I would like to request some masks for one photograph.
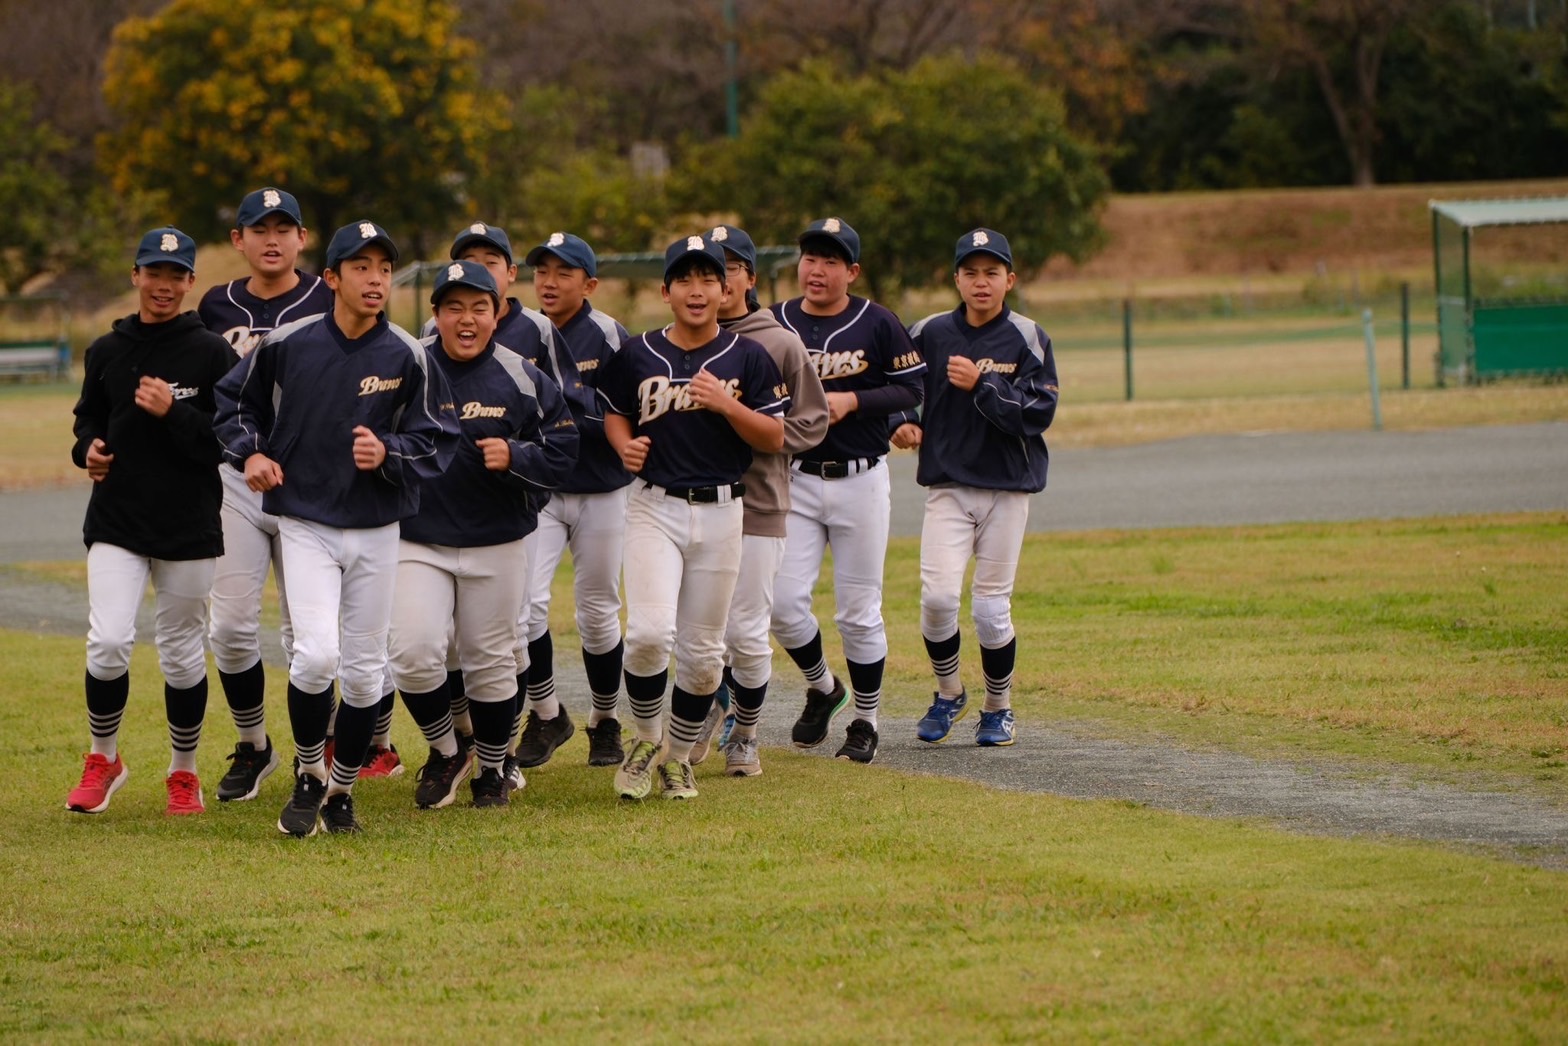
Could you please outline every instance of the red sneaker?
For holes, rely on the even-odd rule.
[[[187,771],[175,771],[166,777],[166,785],[168,793],[168,804],[165,812],[169,815],[187,815],[204,813],[205,809],[199,779],[195,773]]]
[[[365,762],[360,771],[360,778],[385,777],[395,777],[404,773],[404,767],[395,746],[384,747],[373,745],[367,751]]]
[[[329,735],[325,740],[323,755],[323,760],[326,769],[329,775],[333,764],[335,745],[335,740],[333,736]]]
[[[85,765],[80,784],[68,795],[67,808],[75,812],[90,813],[99,813],[107,808],[113,795],[128,780],[128,771],[118,753],[112,763],[102,754],[90,753],[85,756]]]

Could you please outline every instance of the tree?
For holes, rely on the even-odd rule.
[[[1240,0],[1248,30],[1260,56],[1283,67],[1300,66],[1311,70],[1335,124],[1355,185],[1368,186],[1376,182],[1374,159],[1380,136],[1380,72],[1389,38],[1405,19],[1418,12],[1425,0]]]
[[[244,192],[260,184],[277,184],[295,193],[322,242],[338,224],[364,215],[382,222],[414,252],[445,238],[463,203],[464,185],[479,170],[491,136],[504,121],[503,107],[475,87],[474,45],[454,32],[457,12],[447,0],[340,0],[330,6],[299,0],[176,0],[153,17],[130,19],[117,28],[107,61],[105,96],[120,122],[101,142],[100,157],[118,190],[144,187],[163,191],[172,217],[195,236],[221,236]]]
[[[907,71],[849,77],[817,62],[771,80],[745,118],[739,140],[698,151],[684,170],[680,201],[700,212],[735,211],[758,242],[791,242],[809,220],[837,214],[862,234],[864,277],[874,292],[929,283],[949,271],[954,241],[964,231],[983,224],[1006,233],[1021,270],[1036,269],[1058,252],[1081,260],[1101,242],[1097,211],[1109,185],[1093,150],[1067,131],[1060,97],[1036,84],[1013,63],[994,56],[925,58]]]

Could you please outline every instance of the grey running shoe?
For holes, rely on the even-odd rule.
[[[745,738],[732,736],[724,748],[726,765],[725,772],[727,776],[746,777],[758,776],[762,773],[757,742],[754,737]]]

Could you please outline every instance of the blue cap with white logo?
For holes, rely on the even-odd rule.
[[[983,253],[992,255],[1005,263],[1009,269],[1013,269],[1013,258],[1007,239],[1001,233],[985,228],[978,228],[959,237],[955,251],[955,269],[969,256],[976,253]]]
[[[678,240],[669,245],[665,253],[664,283],[668,286],[673,269],[689,258],[705,259],[708,269],[723,279],[725,275],[727,260],[721,247],[700,235],[691,235]]]
[[[146,232],[139,244],[134,265],[138,267],[160,263],[175,264],[194,273],[195,267],[196,245],[190,236],[171,226],[166,226]]]
[[[383,228],[371,221],[361,220],[344,225],[334,233],[328,245],[325,262],[326,268],[336,270],[341,262],[354,256],[370,246],[379,246],[386,251],[390,260],[395,263],[398,258],[398,251],[394,242]]]
[[[832,253],[843,255],[850,265],[857,264],[860,256],[860,240],[858,234],[849,224],[836,217],[830,217],[813,222],[800,234],[798,241],[804,251],[811,241],[829,241],[838,248]]]
[[[742,229],[733,225],[717,225],[705,236],[708,240],[729,254],[733,254],[746,265],[749,272],[756,273],[757,253],[755,245],[750,236]]]
[[[450,257],[455,260],[469,247],[477,243],[493,247],[503,254],[508,265],[515,263],[508,234],[499,227],[480,222],[475,222],[464,230],[455,238],[450,251]]]
[[[498,308],[500,296],[493,276],[485,266],[477,262],[464,260],[451,262],[438,276],[430,298],[431,305],[438,305],[448,291],[458,288],[468,288],[487,293]]]
[[[282,214],[297,225],[304,226],[298,201],[292,194],[280,189],[269,187],[256,190],[246,195],[239,206],[236,216],[236,228],[242,229],[258,224],[271,214]]]
[[[567,232],[554,232],[541,244],[530,250],[524,262],[531,267],[537,267],[546,255],[553,255],[570,267],[582,269],[591,278],[596,277],[596,256],[590,246],[580,238]]]

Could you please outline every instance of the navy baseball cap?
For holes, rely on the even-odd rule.
[[[732,225],[717,225],[707,235],[707,240],[739,258],[751,273],[756,273],[757,255],[756,248],[751,238],[744,230]]]
[[[248,193],[241,202],[236,215],[236,228],[242,229],[259,223],[273,213],[281,214],[303,227],[303,221],[297,199],[292,194],[277,188],[268,187]]]
[[[830,217],[813,222],[799,237],[798,241],[803,249],[810,240],[828,240],[835,244],[841,253],[846,256],[850,264],[857,264],[860,256],[860,239],[855,230],[847,223],[836,217]]]
[[[1004,262],[1009,269],[1013,269],[1013,259],[1008,241],[1001,233],[985,228],[978,228],[958,238],[955,252],[955,270],[970,254],[981,253],[989,254]]]
[[[722,279],[725,273],[727,262],[722,247],[699,235],[691,235],[678,240],[669,245],[665,253],[664,283],[668,287],[672,270],[685,260],[692,258],[704,258],[711,264],[712,268]]]
[[[509,237],[503,229],[480,222],[474,222],[456,237],[451,248],[450,257],[455,260],[470,246],[476,243],[489,245],[500,251],[505,257],[508,265],[514,264],[514,259]]]
[[[484,265],[473,261],[454,261],[443,270],[437,278],[430,299],[431,305],[438,305],[448,290],[456,288],[468,288],[484,292],[491,296],[493,303],[499,308],[500,297],[498,288],[492,275]]]
[[[570,267],[583,269],[589,277],[596,277],[596,256],[590,246],[582,239],[572,234],[563,232],[553,232],[545,242],[531,249],[525,259],[525,264],[531,267],[536,267],[546,254],[553,255]]]
[[[171,226],[165,226],[148,232],[141,238],[134,263],[136,267],[160,263],[174,264],[195,272],[196,244],[190,236]]]
[[[395,263],[398,258],[398,251],[394,242],[383,228],[367,219],[344,225],[334,233],[328,245],[325,261],[326,268],[337,270],[340,262],[352,257],[365,247],[378,244],[386,251],[391,261]]]

